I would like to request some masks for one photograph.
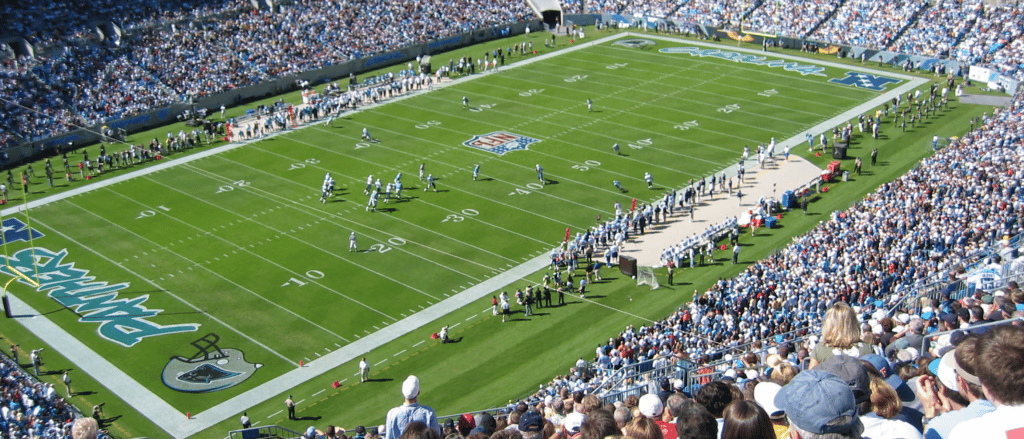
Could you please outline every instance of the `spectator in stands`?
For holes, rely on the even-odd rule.
[[[1024,361],[1024,328],[1012,325],[1003,325],[986,331],[977,344],[977,356],[976,369],[984,393],[995,407],[995,410],[975,418],[963,421],[953,428],[948,439],[956,439],[986,437],[1008,437],[1011,431],[1020,431],[1024,426]]]
[[[977,375],[978,347],[979,336],[971,335],[963,339],[953,350],[943,355],[939,367],[939,381],[933,375],[923,375],[917,379],[916,386],[924,411],[924,416],[928,419],[925,437],[929,439],[948,438],[953,428],[962,422],[979,417],[996,409],[984,393],[981,382]],[[962,397],[966,405],[960,403],[953,393]]]
[[[622,429],[623,434],[633,439],[665,439],[660,428],[654,420],[645,416],[641,416],[635,418]]]
[[[883,418],[873,411],[872,399],[873,395],[871,388],[872,384],[871,378],[867,372],[864,365],[859,359],[845,355],[837,355],[822,363],[813,370],[833,374],[844,382],[848,383],[856,401],[856,409],[864,429],[863,435],[873,439],[891,438],[918,439],[922,437],[920,432],[906,422]],[[887,389],[884,404],[897,407],[893,412],[898,413],[901,407],[894,391],[883,380],[879,379],[876,384]],[[793,412],[786,410],[792,419]]]
[[[715,439],[719,437],[719,424],[711,413],[702,405],[693,400],[688,399],[682,404],[681,411],[676,424],[677,439]]]
[[[715,419],[718,424],[718,431],[724,431],[724,422],[723,415],[725,407],[734,400],[730,385],[720,381],[715,381],[705,385],[700,389],[695,397],[695,401],[704,406]]]
[[[623,434],[616,425],[612,414],[602,409],[598,409],[586,414],[584,419],[579,429],[580,433],[580,439],[603,439],[609,436],[617,436]],[[567,421],[566,430],[571,432],[570,427],[575,427],[575,423],[570,423],[567,416]]]
[[[924,320],[914,317],[903,331],[893,336],[893,340],[885,349],[886,356],[890,356],[897,351],[901,349],[910,348],[920,349],[923,341]]]
[[[722,433],[722,439],[776,439],[771,420],[765,410],[753,401],[739,400],[731,403],[727,406],[723,414],[724,422],[724,429]]]
[[[843,380],[833,374],[817,370],[806,370],[797,375],[791,383],[782,388],[775,398],[775,405],[786,412],[790,427],[790,437],[794,439],[859,439],[865,429],[857,414],[857,405],[853,391]]]
[[[441,430],[435,413],[431,407],[419,405],[418,400],[420,393],[420,383],[416,376],[410,375],[404,382],[402,386],[402,393],[405,399],[404,404],[388,411],[386,419],[386,439],[396,439],[403,435],[406,427],[412,422],[419,421],[426,425],[436,436],[440,436]]]
[[[439,430],[429,427],[426,423],[416,420],[405,425],[401,435],[396,437],[403,439],[441,439],[440,436]],[[388,431],[391,432],[391,427],[388,427]]]
[[[822,341],[816,345],[811,355],[810,368],[814,368],[818,364],[822,363],[836,355],[843,354],[859,358],[861,356],[872,353],[871,347],[861,340],[861,333],[856,314],[848,304],[839,301],[829,309],[822,324]]]

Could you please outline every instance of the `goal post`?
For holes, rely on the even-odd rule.
[[[637,271],[637,286],[646,284],[650,286],[652,291],[660,287],[660,284],[657,278],[653,267],[639,267]]]

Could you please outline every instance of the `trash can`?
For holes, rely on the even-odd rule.
[[[843,178],[842,178],[844,182],[848,181],[849,179],[849,171],[843,171]]]

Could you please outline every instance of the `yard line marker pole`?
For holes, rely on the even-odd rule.
[[[9,262],[9,255],[6,238],[6,230],[2,228],[3,221],[2,214],[0,214],[0,240],[2,240],[5,258],[4,265],[0,270],[4,268],[12,275],[11,279],[5,283],[3,288],[0,292],[0,300],[3,306],[6,318],[12,318],[10,303],[7,295],[7,291],[10,283],[17,279],[21,278],[31,285],[37,288],[39,287],[38,278],[38,269],[36,265],[34,247],[34,243],[32,243],[33,262],[36,272],[36,281],[30,278],[20,271],[13,268]],[[30,241],[31,243],[31,227],[29,221],[28,226]],[[27,215],[27,207],[26,209],[26,217]]]
[[[24,189],[24,194],[23,198],[25,211],[26,223],[28,231],[30,246],[33,258],[33,267],[35,275],[35,280],[34,284],[38,287],[39,283],[39,277],[37,260],[35,252],[34,240],[32,231],[31,220],[29,213],[28,198],[29,192],[26,185]],[[22,171],[22,181],[27,183],[27,178]]]

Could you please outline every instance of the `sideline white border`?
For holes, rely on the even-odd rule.
[[[270,380],[200,413],[188,420],[172,406],[50,320],[40,316],[37,311],[11,294],[15,314],[34,316],[17,320],[32,333],[54,348],[148,419],[175,438],[183,439],[203,431],[252,407],[355,359],[375,348],[379,347],[545,267],[550,260],[546,253],[450,297],[413,315],[292,371]],[[894,77],[906,81],[901,86],[812,128],[816,132],[829,128],[890,99],[894,92],[905,92],[928,82],[926,79],[789,55],[680,39],[662,36],[627,32],[584,42],[575,46],[513,63],[497,71],[492,71],[436,85],[437,89],[469,81],[507,69],[520,67],[599,44],[625,38],[643,38],[757,54]],[[39,207],[78,195],[235,149],[257,141],[249,140],[208,149],[179,159],[167,158],[166,162],[29,202],[28,208]],[[428,91],[422,90],[379,103],[363,106],[363,110],[409,98]],[[15,215],[23,209],[23,204],[2,210],[4,216]],[[268,136],[273,137],[293,130],[283,130]],[[316,125],[312,122],[297,129]],[[800,142],[797,136],[788,141]]]

